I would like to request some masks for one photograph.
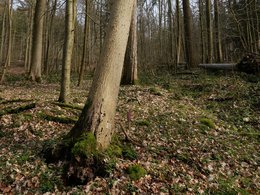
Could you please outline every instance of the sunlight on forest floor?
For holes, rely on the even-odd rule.
[[[214,194],[260,194],[259,154],[260,128],[260,81],[251,81],[248,75],[218,74],[214,75],[199,72],[199,74],[185,75],[142,76],[141,85],[121,87],[116,118],[116,129],[118,136],[124,138],[124,134],[119,124],[123,124],[126,129],[128,128],[127,113],[131,113],[132,120],[128,134],[142,145],[132,145],[138,155],[131,159],[118,158],[112,162],[110,174],[107,178],[97,178],[85,185],[73,187],[64,186],[62,178],[62,168],[60,164],[46,165],[40,154],[43,143],[47,140],[51,140],[67,133],[80,113],[80,107],[84,105],[91,80],[85,80],[83,87],[78,89],[73,82],[71,94],[71,104],[76,107],[64,107],[55,103],[59,94],[59,84],[54,76],[48,77],[43,84],[34,84],[17,76],[9,76],[5,85],[0,85],[0,111],[36,102],[36,108],[15,114],[3,114],[0,119],[0,193],[29,194],[52,192],[65,192],[76,193],[83,192],[119,194],[138,192],[138,194],[181,193],[195,194],[199,193]],[[132,182],[127,172],[129,167],[138,164],[145,169],[146,176]],[[60,121],[57,118],[73,119],[68,121]],[[56,117],[56,123],[46,116]]]

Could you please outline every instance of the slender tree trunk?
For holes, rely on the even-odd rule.
[[[24,65],[26,72],[29,72],[31,61],[31,55],[32,51],[31,53],[32,45],[32,38],[33,22],[33,7],[30,7],[30,9],[28,15],[28,20],[27,18],[28,22],[27,29],[26,46],[25,59]]]
[[[201,41],[200,39],[201,55],[201,62],[204,63],[205,61],[205,49],[204,34],[204,24],[203,9],[204,11],[203,6],[203,1],[201,0],[199,0],[199,13],[200,29],[200,37]]]
[[[76,10],[76,0],[67,0],[66,5],[66,19],[65,25],[66,23],[65,40],[63,52],[62,72],[61,83],[61,89],[59,99],[60,102],[67,102],[70,91],[70,80],[71,66],[73,49],[74,41],[75,28]]]
[[[188,68],[194,67],[195,64],[194,63],[193,44],[192,29],[192,19],[191,14],[190,1],[188,0],[183,0],[183,6],[184,20],[185,38],[186,53]]]
[[[41,82],[41,70],[42,60],[43,40],[43,25],[45,8],[46,4],[46,0],[37,0],[35,9],[33,27],[33,32],[31,60],[30,71],[29,76],[32,81]]]
[[[176,0],[176,24],[177,22],[176,27],[176,65],[180,62],[180,58],[181,46],[181,29],[180,20],[181,22],[180,15],[180,9],[179,0]]]
[[[3,72],[1,78],[0,83],[3,83],[5,75],[7,71],[7,69],[10,65],[11,59],[12,43],[12,21],[13,5],[13,0],[8,0],[8,6],[7,4],[8,11],[7,9],[8,13],[8,20],[7,24],[8,22],[7,30],[8,40],[7,49],[7,53],[4,66],[3,68]]]
[[[168,0],[168,24],[169,28],[168,26],[169,30],[169,50],[168,52],[170,53],[169,58],[170,64],[172,64],[174,58],[173,43],[173,33],[172,18],[172,3],[171,1],[173,0]]]
[[[216,50],[216,61],[220,63],[221,62],[223,61],[222,52],[221,35],[219,24],[219,2],[218,0],[214,0],[214,12],[215,18],[214,16],[215,22],[215,34]]]
[[[207,31],[208,49],[207,47],[208,52],[207,59],[207,63],[212,63],[213,57],[213,43],[212,32],[212,28],[211,11],[211,2],[210,0],[206,0],[206,15]]]
[[[7,3],[4,7],[3,14],[2,27],[1,38],[0,53],[0,66],[3,60],[3,52],[5,40],[6,34],[5,30],[6,18],[6,11]]]
[[[44,62],[44,74],[48,74],[49,72],[49,59],[50,43],[52,35],[53,23],[53,22],[56,11],[57,4],[57,0],[54,0],[52,7],[51,15],[50,18],[50,22],[48,27],[46,27],[47,29],[47,35],[46,35],[47,37],[46,48]]]
[[[107,33],[101,55],[94,77],[87,101],[80,117],[78,121],[70,132],[68,136],[73,138],[80,136],[84,133],[91,132],[95,135],[99,148],[104,149],[109,145],[114,127],[114,120],[118,95],[123,65],[124,57],[126,49],[130,26],[133,7],[135,0],[117,0],[113,2],[110,21]]]
[[[85,16],[84,33],[84,40],[82,56],[81,60],[80,69],[79,75],[78,86],[81,86],[82,84],[84,72],[85,62],[86,62],[85,58],[86,60],[86,54],[88,58],[89,47],[88,49],[88,38],[89,30],[88,32],[89,26],[88,10],[89,4],[89,0],[85,0]]]
[[[163,43],[162,38],[162,0],[158,0],[159,11],[158,15],[159,13],[159,28],[158,26],[159,30],[159,36],[158,34],[159,38],[159,59],[161,62],[162,58],[163,52],[162,53],[163,49],[163,48],[162,44],[163,45],[162,41]]]
[[[122,77],[121,84],[126,84],[124,85],[131,84],[133,85],[136,84],[138,80],[137,71],[137,13],[137,4],[136,0],[135,1],[133,9],[131,24],[127,47],[125,55],[123,72]]]

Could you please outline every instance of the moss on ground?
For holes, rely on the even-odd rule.
[[[136,180],[140,179],[140,178],[145,176],[147,173],[145,169],[140,165],[139,164],[135,164],[135,165],[130,166],[126,169],[126,173],[128,174],[131,179],[132,180]]]

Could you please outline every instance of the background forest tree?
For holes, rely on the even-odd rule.
[[[260,4],[255,0],[240,0],[234,1],[226,0],[218,1],[192,0],[190,4],[192,22],[191,26],[192,30],[191,34],[193,38],[192,47],[196,49],[193,55],[192,64],[196,65],[207,60],[209,62],[237,62],[245,52],[259,52]],[[137,6],[137,27],[138,65],[141,71],[151,70],[163,66],[172,69],[179,63],[189,62],[189,58],[187,52],[190,53],[190,48],[185,41],[185,20],[182,7],[182,1],[151,0],[143,1],[139,0]],[[1,73],[4,71],[4,64],[10,60],[11,65],[17,63],[24,67],[26,72],[32,72],[31,60],[33,60],[32,55],[33,35],[33,22],[35,19],[35,1],[29,0],[14,0],[12,4],[11,1],[3,0],[0,4],[0,21],[1,25],[0,36],[0,51]],[[73,73],[83,75],[83,72],[92,71],[97,63],[106,33],[106,29],[110,14],[109,0],[100,0],[96,1],[90,0],[87,1],[79,0],[77,4],[77,17],[75,23],[75,37],[71,67]],[[65,30],[65,6],[64,1],[54,0],[48,0],[42,14],[43,24],[41,68],[45,75],[54,72],[59,72],[62,68],[62,64]],[[10,53],[7,48],[10,43]],[[10,13],[10,2],[12,9]]]

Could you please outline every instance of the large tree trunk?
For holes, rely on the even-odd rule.
[[[131,25],[129,34],[127,47],[125,55],[123,73],[121,83],[124,84],[136,84],[138,79],[137,72],[137,27],[137,17],[136,12],[137,4],[136,0],[135,1],[135,3],[133,9]]]
[[[94,77],[93,83],[89,93],[89,96],[79,119],[70,132],[68,136],[72,138],[76,138],[87,132],[92,132],[95,136],[99,148],[104,149],[109,145],[114,127],[114,120],[119,89],[125,53],[128,39],[131,20],[131,16],[135,0],[118,0],[113,1],[110,22],[101,55]]]
[[[67,102],[68,97],[70,92],[70,78],[71,68],[72,56],[74,41],[75,26],[76,12],[76,0],[67,0],[66,5],[66,22],[65,39],[65,43],[63,51],[62,73],[61,84],[61,89],[59,99],[60,102]]]
[[[36,4],[34,17],[33,32],[31,60],[30,71],[29,76],[32,81],[42,82],[41,81],[41,72],[42,56],[43,36],[43,25],[45,8],[46,4],[46,0],[37,0]]]
[[[183,5],[184,21],[185,37],[186,55],[187,60],[189,68],[192,67],[194,67],[195,64],[194,63],[193,45],[192,30],[192,19],[191,14],[190,1],[188,0],[183,0]]]

